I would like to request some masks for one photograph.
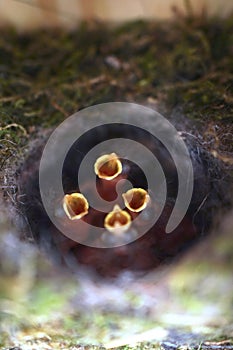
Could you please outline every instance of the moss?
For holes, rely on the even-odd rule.
[[[199,118],[200,114],[213,119],[232,118],[231,84],[233,69],[230,51],[233,34],[233,23],[232,16],[224,20],[202,18],[187,22],[186,16],[172,23],[148,23],[141,21],[124,25],[116,29],[106,29],[103,24],[90,28],[85,23],[76,31],[69,33],[58,31],[41,31],[31,34],[18,35],[12,30],[5,31],[0,40],[1,58],[0,76],[1,80],[0,100],[1,110],[10,115],[10,118],[2,117],[3,126],[12,121],[19,122],[27,129],[32,125],[45,125],[59,123],[65,116],[91,104],[112,100],[127,100],[129,92],[136,101],[141,100],[139,96],[145,96],[145,88],[148,95],[157,96],[160,91],[164,91],[164,102],[173,109],[177,104],[183,105],[188,116]],[[106,60],[109,55],[114,56],[120,61],[117,69]]]

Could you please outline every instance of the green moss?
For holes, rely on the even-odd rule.
[[[13,30],[6,30],[0,40],[1,60],[0,77],[1,81],[0,96],[1,111],[10,117],[2,116],[1,121],[3,126],[13,122],[19,123],[27,129],[36,125],[48,126],[57,124],[70,114],[77,110],[95,103],[118,100],[134,100],[141,103],[146,96],[160,97],[161,92],[163,92],[161,101],[171,108],[181,105],[190,118],[204,117],[218,120],[232,117],[232,80],[233,68],[230,49],[233,39],[233,21],[231,16],[225,20],[217,18],[191,18],[190,8],[187,15],[171,23],[148,23],[141,21],[127,24],[115,29],[108,29],[102,24],[90,29],[85,23],[78,30],[71,33],[59,31],[41,31],[31,34],[17,35]],[[117,68],[107,61],[108,56],[114,56],[118,62]]]

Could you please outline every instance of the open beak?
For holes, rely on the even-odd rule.
[[[123,233],[128,230],[131,225],[131,217],[127,211],[123,210],[117,205],[115,205],[112,211],[107,214],[104,221],[104,227],[110,232],[115,234],[119,234]]]
[[[94,169],[95,173],[99,178],[107,180],[111,180],[117,177],[122,171],[122,165],[120,160],[116,154],[114,153],[110,153],[112,154],[106,154],[97,158],[97,159],[94,165]]]
[[[63,208],[65,212],[69,219],[74,220],[78,220],[85,216],[88,212],[89,206],[87,199],[80,193],[73,193],[71,194],[66,194],[63,199]]]
[[[122,194],[125,206],[131,211],[134,212],[140,212],[144,209],[145,209],[150,200],[150,198],[147,191],[141,188],[135,188],[128,190],[126,193]]]

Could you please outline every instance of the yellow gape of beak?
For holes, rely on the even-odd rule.
[[[63,199],[63,208],[65,212],[69,219],[74,220],[78,220],[85,216],[88,212],[89,206],[87,199],[80,193],[73,193],[71,194],[66,194]]]
[[[122,166],[121,162],[118,157],[115,153],[110,153],[112,154],[106,154],[98,158],[97,159],[94,165],[94,169],[95,173],[99,178],[107,180],[111,180],[118,176],[122,171]]]
[[[128,212],[123,210],[117,205],[115,205],[112,211],[106,215],[104,222],[104,227],[110,232],[116,234],[120,234],[128,230],[131,225],[131,217]]]
[[[127,191],[127,192],[122,195],[124,202],[125,205],[130,211],[135,212],[139,212],[146,208],[146,207],[149,202],[150,198],[147,191],[141,188],[134,188]]]

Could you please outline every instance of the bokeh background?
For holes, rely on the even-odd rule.
[[[0,25],[10,24],[15,26],[20,29],[28,29],[40,27],[49,27],[60,26],[68,28],[73,28],[81,21],[94,19],[102,21],[115,22],[120,22],[138,19],[170,19],[173,15],[173,7],[176,6],[181,9],[185,9],[185,1],[181,0],[120,0],[116,1],[102,0],[70,0],[66,1],[62,0],[0,0]],[[233,8],[233,2],[228,0],[190,0],[194,13],[199,13],[204,10],[208,10],[209,15],[217,14],[225,17]]]

